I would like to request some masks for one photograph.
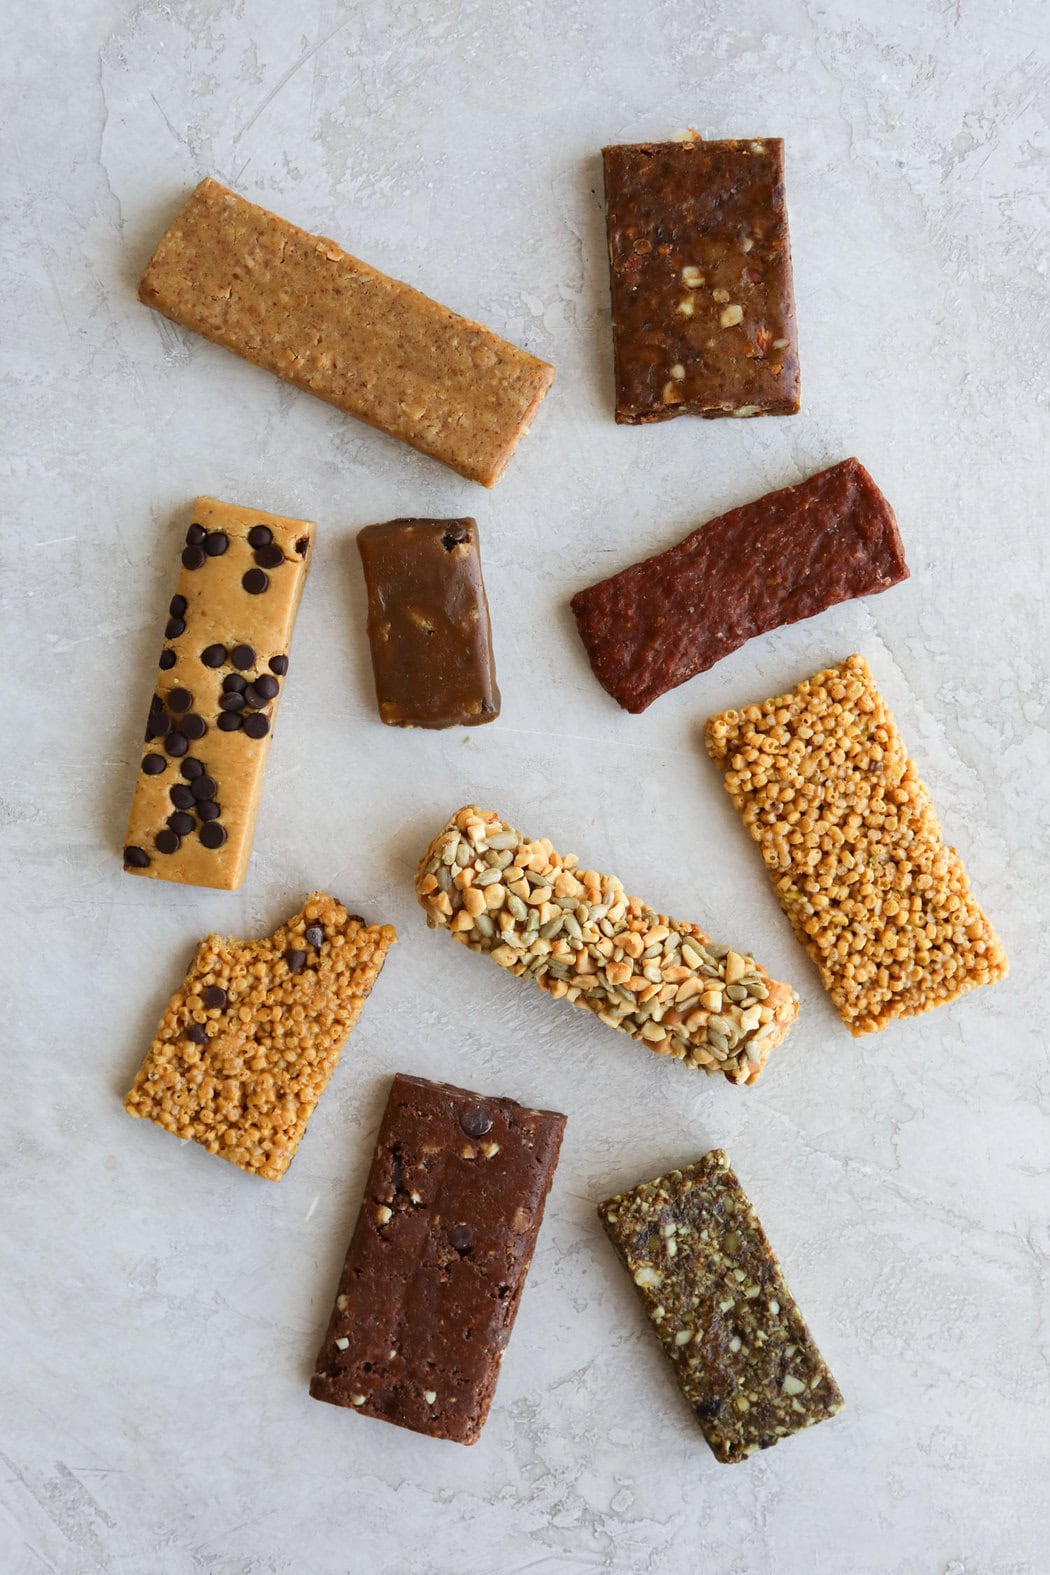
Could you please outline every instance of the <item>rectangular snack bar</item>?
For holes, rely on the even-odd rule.
[[[665,692],[707,669],[755,636],[813,616],[845,600],[880,592],[909,578],[894,512],[864,467],[852,457],[794,486],[782,488],[708,522],[674,547],[575,594],[571,606],[594,673],[607,692],[627,711],[639,713]]]
[[[315,528],[312,522],[282,517],[198,497],[186,539],[177,591],[170,604],[156,686],[147,721],[146,746],[134,792],[124,846],[124,870],[136,875],[229,890],[240,886],[247,872],[277,705],[288,668],[291,638],[309,564]]]
[[[705,142],[693,134],[685,140],[606,147],[603,151],[611,282],[617,423],[635,424],[662,421],[687,412],[709,418],[794,414],[800,407],[800,387],[790,249],[784,190],[783,142],[775,138]]]
[[[758,844],[782,906],[845,1024],[855,1036],[885,1028],[892,1019],[921,1014],[1006,975],[1008,966],[1003,948],[971,890],[959,853],[946,844],[930,798],[864,658],[856,654],[780,696],[710,718],[706,731],[707,748],[752,839]]]
[[[482,577],[476,521],[470,517],[450,520],[402,519],[363,528],[357,536],[368,592],[368,630],[380,718],[391,726],[436,728],[487,723],[500,715],[500,694],[496,683],[488,604]]]
[[[711,1150],[697,1162],[600,1204],[598,1214],[624,1265],[630,1273],[686,1399],[695,1412],[711,1450],[722,1463],[737,1462],[841,1411],[844,1400],[798,1309],[752,1205],[721,1150]]]
[[[269,939],[246,941],[211,935],[202,940],[185,982],[173,996],[124,1103],[128,1115],[146,1118],[182,1139],[190,1139],[247,1172],[278,1182],[285,1173],[396,937],[392,925],[370,925],[329,896],[317,892]]]
[[[195,190],[159,244],[138,289],[140,300],[177,322],[487,487],[500,477],[554,378],[554,368],[341,250],[333,241],[304,231],[207,178]]]
[[[430,927],[444,927],[461,944],[490,956],[513,975],[527,977],[551,995],[594,1013],[601,1022],[644,1043],[651,1050],[739,1083],[755,1082],[771,1050],[784,1040],[798,1012],[798,998],[788,984],[774,980],[750,956],[717,944],[697,925],[673,920],[626,893],[616,877],[578,867],[578,857],[556,853],[548,839],[529,840],[493,812],[468,805],[453,816],[427,849],[417,871],[416,891]]]
[[[526,1108],[508,1098],[486,1098],[456,1087],[400,1074],[394,1077],[359,1218],[347,1254],[335,1305],[310,1386],[311,1396],[434,1437],[470,1444],[475,1443],[487,1416],[529,1268],[558,1157],[566,1118],[558,1113]]]

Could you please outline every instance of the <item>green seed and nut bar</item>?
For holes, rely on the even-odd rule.
[[[678,1382],[718,1460],[734,1463],[842,1410],[844,1400],[791,1295],[753,1207],[721,1150],[715,1149],[694,1164],[639,1186],[600,1205],[598,1215],[639,1291],[662,1346],[675,1367]]]
[[[752,839],[759,845],[778,898],[844,1022],[855,1036],[885,1028],[892,1019],[921,1014],[1005,976],[1009,968],[1004,950],[971,889],[959,853],[946,844],[930,798],[864,658],[855,654],[840,665],[816,674],[785,695],[710,718],[706,729],[707,748]]]
[[[784,1039],[799,1010],[797,997],[789,985],[772,979],[750,956],[713,943],[699,926],[670,919],[625,892],[618,878],[578,867],[578,857],[558,854],[547,839],[529,840],[494,812],[468,805],[456,813],[426,850],[417,872],[416,891],[430,926],[449,929],[454,939],[474,951],[486,953],[512,974],[530,977],[555,999],[565,999],[594,1013],[600,1021],[640,1040],[650,1049],[741,1084],[756,1081],[770,1051]]]

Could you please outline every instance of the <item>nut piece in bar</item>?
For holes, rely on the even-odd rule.
[[[146,1118],[182,1139],[190,1139],[249,1173],[278,1182],[287,1169],[397,934],[391,925],[370,925],[329,896],[317,892],[269,939],[248,942],[211,934],[201,942],[186,980],[172,998],[124,1104],[129,1115]]]
[[[801,944],[820,970],[821,979],[843,1021],[855,1036],[885,1028],[893,1019],[919,1015],[1004,976],[1009,968],[1003,948],[971,890],[959,853],[946,844],[930,798],[864,658],[855,654],[838,666],[818,673],[785,695],[710,718],[706,730],[707,748],[752,839],[758,844],[778,898]]]
[[[182,554],[182,569],[169,611],[124,846],[124,869],[131,874],[228,890],[240,886],[247,871],[277,707],[286,680],[292,632],[308,569],[315,529],[312,522],[283,517],[198,497]]]
[[[566,1118],[558,1113],[527,1108],[508,1098],[486,1098],[456,1087],[398,1073],[393,1081],[359,1218],[347,1254],[335,1305],[310,1386],[311,1396],[432,1436],[470,1445],[476,1441],[487,1416],[529,1268],[560,1149]]]
[[[598,1215],[636,1286],[684,1395],[695,1412],[711,1450],[721,1462],[733,1463],[838,1413],[845,1402],[790,1293],[754,1209],[721,1150],[712,1150],[695,1163],[600,1204]]]
[[[627,711],[639,713],[665,692],[707,669],[755,636],[813,616],[845,600],[878,593],[909,578],[894,512],[864,467],[852,457],[800,483],[766,495],[707,523],[673,548],[579,592],[571,604],[594,673],[607,692]]]
[[[616,877],[578,867],[578,857],[556,853],[548,839],[530,840],[493,812],[468,805],[453,816],[427,849],[417,871],[416,892],[430,927],[444,927],[461,945],[489,955],[512,975],[530,978],[554,999],[565,999],[661,1054],[737,1083],[755,1082],[770,1052],[785,1038],[798,1012],[798,999],[790,985],[773,979],[748,955],[714,943],[699,926],[668,918],[626,893]]]
[[[305,231],[206,178],[196,189],[161,240],[139,286],[139,298],[176,322],[488,487],[497,482],[554,378],[554,368],[345,252],[331,240]]]
[[[617,423],[634,424],[665,420],[687,411],[707,418],[794,414],[800,407],[800,386],[789,236],[785,201],[782,140],[774,138],[704,142],[694,133],[682,141],[606,147],[603,151],[611,280]]]
[[[368,627],[380,720],[394,726],[436,728],[487,723],[500,715],[500,694],[496,683],[488,605],[481,570],[477,525],[474,519],[402,519],[363,528],[357,536],[368,592]]]

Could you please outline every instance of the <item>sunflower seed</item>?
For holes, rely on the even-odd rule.
[[[516,849],[520,839],[516,831],[510,829],[487,835],[488,848],[500,851]]]

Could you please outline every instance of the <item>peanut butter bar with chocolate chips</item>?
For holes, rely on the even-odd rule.
[[[712,717],[706,725],[707,748],[752,839],[758,844],[778,899],[844,1022],[855,1036],[883,1029],[894,1019],[919,1015],[1007,975],[1007,955],[973,893],[957,850],[946,843],[926,788],[863,656],[855,655],[777,697]]]
[[[288,668],[291,638],[309,564],[315,529],[313,522],[282,517],[200,497],[187,533],[177,591],[169,606],[158,675],[146,725],[146,739],[125,837],[124,868],[128,873],[195,885],[234,890],[247,872],[276,712]]]
[[[271,938],[248,942],[212,934],[201,941],[186,980],[171,1000],[124,1104],[129,1115],[146,1118],[182,1139],[189,1139],[247,1172],[278,1182],[286,1171],[397,934],[391,925],[370,925],[330,896],[316,892]]]
[[[707,418],[794,414],[800,407],[800,386],[790,249],[784,188],[783,142],[776,138],[706,141],[691,133],[677,141],[606,147],[603,151],[611,280],[617,423],[636,424],[666,420],[687,412]]]
[[[750,956],[714,942],[698,925],[675,921],[628,894],[615,876],[578,868],[578,857],[556,853],[548,839],[530,840],[493,812],[469,805],[456,813],[428,847],[417,871],[416,891],[430,927],[446,928],[461,945],[486,954],[514,976],[531,978],[544,992],[592,1012],[599,1021],[642,1042],[648,1049],[740,1084],[755,1082],[771,1050],[784,1040],[798,1012],[798,997],[789,985],[773,979]]]
[[[795,1303],[754,1209],[722,1150],[711,1150],[697,1162],[600,1204],[598,1215],[640,1294],[649,1318],[715,1456],[724,1463],[737,1462],[841,1411],[844,1400]]]
[[[489,488],[498,481],[554,378],[553,367],[343,251],[335,242],[303,230],[207,178],[196,189],[161,240],[138,289],[141,300],[175,321]]]

